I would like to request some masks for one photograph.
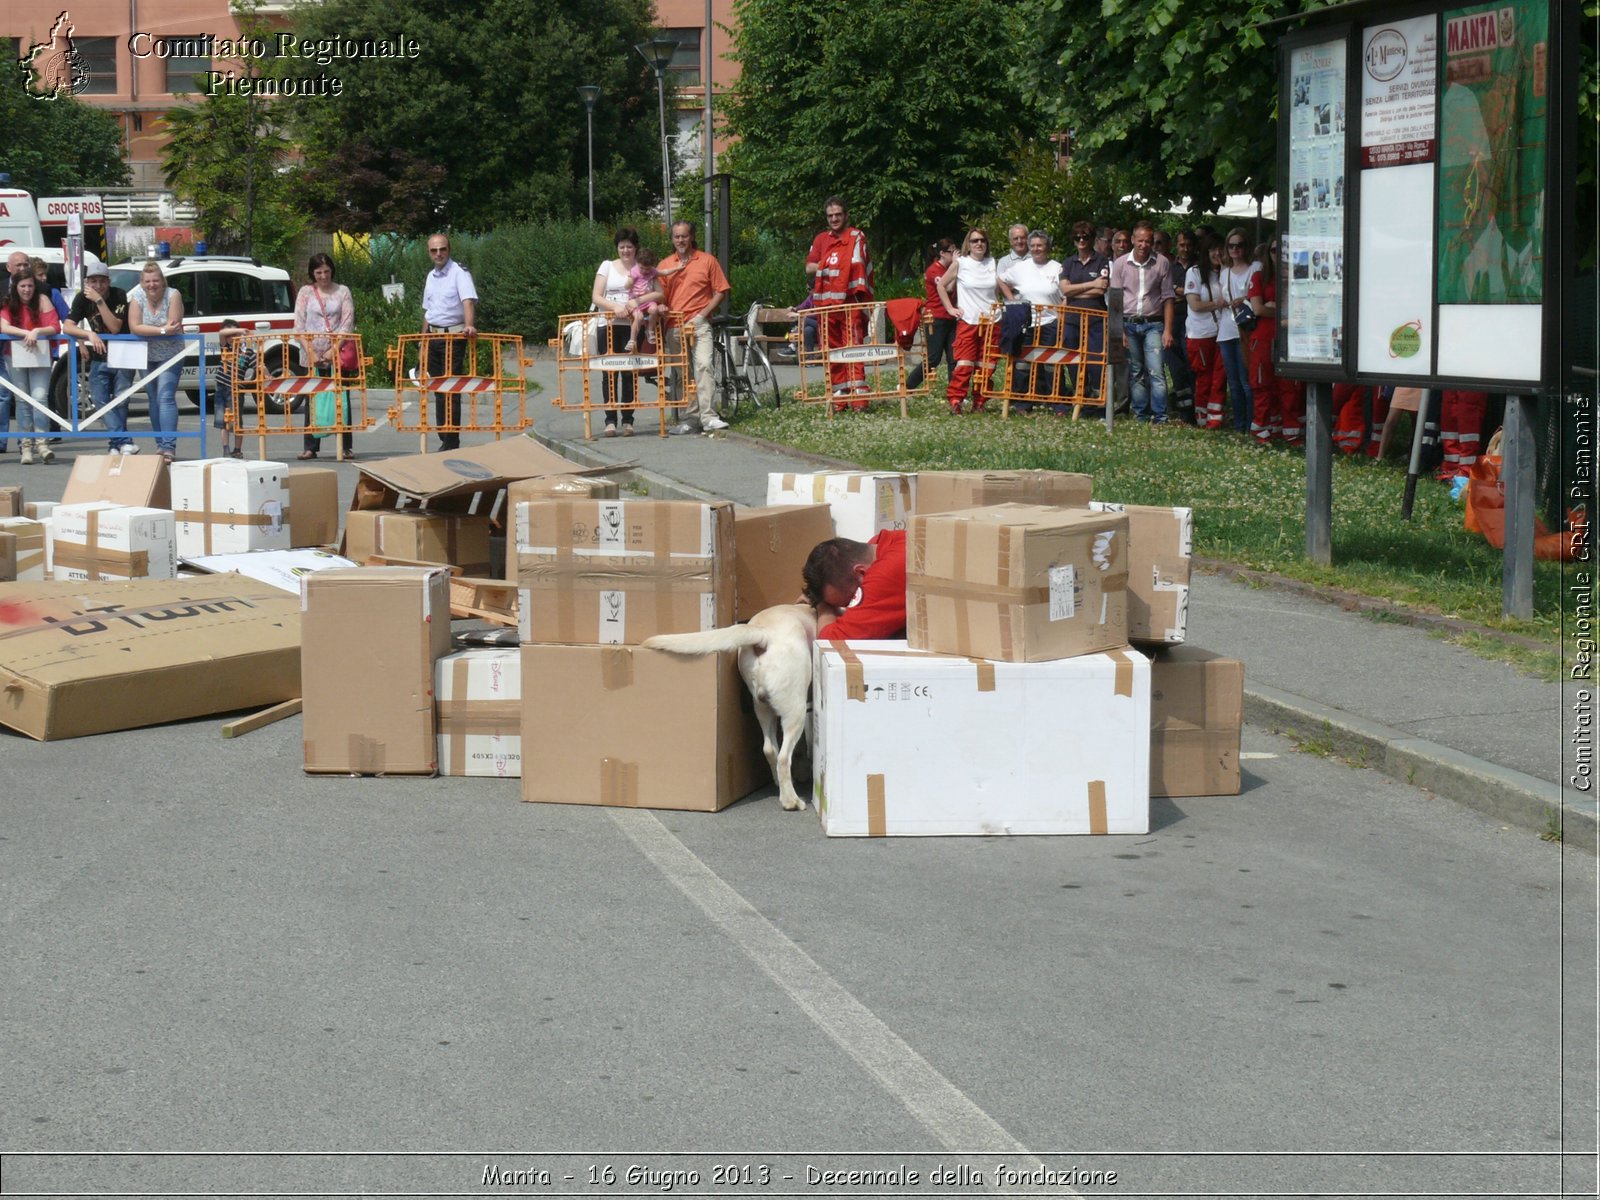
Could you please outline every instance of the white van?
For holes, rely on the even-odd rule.
[[[45,240],[33,198],[28,192],[14,189],[0,189],[0,248],[7,253],[18,247],[24,248],[41,246]]]

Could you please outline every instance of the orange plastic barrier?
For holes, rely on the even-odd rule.
[[[507,433],[519,433],[534,424],[525,409],[526,383],[524,371],[533,361],[523,355],[521,335],[480,332],[473,336],[446,333],[404,334],[386,354],[394,382],[394,397],[387,420],[396,431],[418,433],[422,451],[426,452],[428,434],[493,433],[497,439]]]

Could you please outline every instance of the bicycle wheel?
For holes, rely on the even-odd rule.
[[[739,396],[735,380],[737,375],[732,370],[726,343],[719,337],[713,346],[712,369],[714,384],[714,405],[722,418],[731,421],[737,411]]]
[[[781,397],[774,369],[761,346],[754,341],[748,340],[744,344],[742,360],[743,375],[750,387],[754,404],[759,408],[770,400],[772,407],[781,405]]]

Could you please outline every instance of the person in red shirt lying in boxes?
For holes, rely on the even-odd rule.
[[[819,639],[897,639],[905,636],[907,622],[906,587],[906,533],[900,530],[884,530],[867,543],[836,537],[816,545],[802,569],[805,591],[801,601],[817,606]]]

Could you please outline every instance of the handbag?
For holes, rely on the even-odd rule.
[[[1234,301],[1232,309],[1232,315],[1236,326],[1241,333],[1251,332],[1258,324],[1259,318],[1247,300]]]
[[[354,338],[348,337],[341,342],[338,357],[338,365],[340,373],[353,375],[359,373],[360,365],[360,358],[358,345]]]
[[[312,421],[315,426],[330,427],[343,424],[345,393],[330,390],[316,393],[313,399],[313,408]]]

